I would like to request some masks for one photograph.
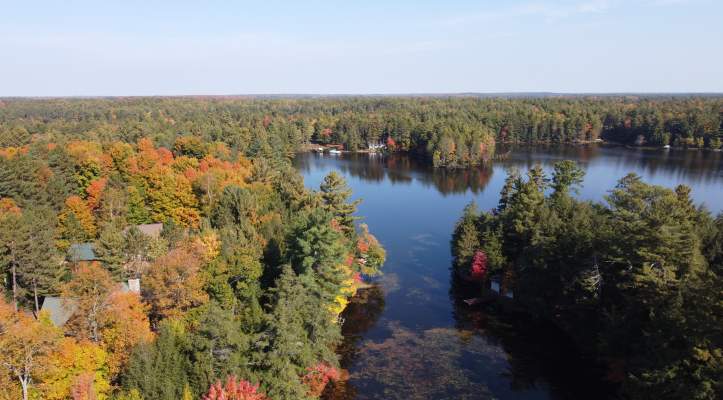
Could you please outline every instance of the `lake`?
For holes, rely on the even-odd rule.
[[[506,158],[491,167],[456,171],[436,170],[409,156],[401,155],[384,156],[359,154],[323,155],[312,153],[299,154],[294,161],[308,187],[317,188],[326,174],[333,170],[340,172],[354,191],[354,198],[364,199],[357,212],[388,251],[383,276],[373,279],[371,288],[360,291],[343,314],[344,343],[339,350],[343,367],[349,371],[349,380],[329,387],[325,399],[603,399],[611,397],[612,389],[604,380],[604,368],[578,354],[566,338],[553,328],[495,307],[469,307],[460,301],[474,294],[455,283],[450,274],[451,257],[449,243],[454,225],[464,206],[474,199],[482,210],[496,207],[507,168],[514,166],[524,170],[539,162],[549,172],[554,162],[565,159],[577,160],[586,170],[585,183],[578,196],[585,199],[601,200],[620,178],[629,172],[638,173],[646,182],[672,187],[681,183],[692,187],[694,199],[716,213],[723,209],[723,156],[720,152],[634,149],[604,145],[538,147],[498,148],[498,154],[507,154]]]

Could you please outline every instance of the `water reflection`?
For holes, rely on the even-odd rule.
[[[504,350],[506,365],[503,371],[486,369],[487,361],[476,358],[468,358],[469,369],[475,372],[479,379],[493,384],[500,381],[508,381],[506,386],[497,386],[495,391],[500,397],[523,398],[542,388],[546,390],[552,399],[606,399],[611,397],[615,389],[604,381],[605,368],[579,354],[567,336],[550,324],[533,320],[526,314],[506,307],[504,303],[492,303],[470,307],[462,300],[478,296],[479,292],[477,287],[460,282],[451,273],[450,299],[454,306],[455,328],[461,332],[469,332],[470,336],[479,336],[484,338],[488,346],[497,346]]]
[[[587,168],[611,167],[619,171],[633,171],[653,179],[664,178],[687,183],[709,183],[723,178],[723,153],[718,151],[663,149],[630,148],[616,145],[582,145],[578,146],[564,145],[551,145],[547,146],[503,146],[498,150],[509,155],[500,165],[514,165],[524,168],[528,168],[537,163],[549,166],[558,161],[568,159],[577,161]]]
[[[503,170],[507,167],[515,167],[524,170],[538,163],[542,164],[549,172],[555,162],[568,159],[576,161],[587,170],[581,196],[586,199],[599,201],[616,185],[617,181],[629,172],[635,172],[648,182],[672,188],[678,184],[686,184],[692,187],[694,200],[699,203],[703,203],[714,212],[722,211],[723,204],[720,200],[723,184],[723,152],[696,150],[654,149],[631,148],[613,145],[592,144],[575,146],[570,145],[528,146],[499,146],[498,151],[504,158],[490,166],[460,170],[433,169],[426,161],[402,154],[369,156],[365,154],[345,154],[338,156],[322,155],[314,153],[300,154],[295,159],[295,165],[303,172],[332,167],[347,175],[369,183],[400,185],[410,185],[414,182],[433,188],[444,196],[456,195],[468,193],[479,195],[495,180],[490,196],[496,196],[505,174]]]
[[[368,288],[360,290],[347,306],[342,315],[344,322],[342,326],[343,342],[336,351],[341,357],[340,362],[342,369],[350,369],[359,359],[361,350],[361,342],[365,333],[376,324],[385,307],[385,297],[381,286],[374,284]],[[324,395],[324,399],[347,400],[360,398],[357,386],[349,380],[343,380],[338,382],[333,382],[327,386]]]
[[[343,173],[368,182],[379,182],[388,181],[394,184],[410,184],[414,179],[428,187],[434,187],[441,193],[445,195],[469,191],[476,193],[483,192],[494,172],[493,168],[477,168],[462,170],[446,170],[433,168],[426,162],[407,155],[397,154],[386,156],[371,156],[364,154],[346,154],[342,156],[332,156],[313,153],[300,154],[294,162],[302,172],[307,172],[322,165],[327,166],[331,164]]]

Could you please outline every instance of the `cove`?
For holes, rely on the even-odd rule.
[[[303,153],[293,161],[304,177],[307,186],[317,188],[325,175],[332,170],[340,172],[354,191],[354,197],[363,199],[358,212],[388,251],[383,276],[373,280],[373,287],[360,292],[344,313],[344,343],[339,350],[343,367],[349,370],[351,379],[328,389],[326,399],[608,399],[613,391],[604,381],[605,371],[579,355],[554,328],[490,307],[468,307],[460,301],[468,294],[451,278],[449,242],[454,224],[466,204],[474,199],[482,210],[496,207],[507,167],[514,166],[523,170],[539,162],[549,171],[555,161],[566,159],[578,161],[586,170],[585,184],[579,195],[583,199],[600,200],[627,172],[636,172],[647,182],[672,187],[680,183],[691,186],[695,201],[718,213],[723,205],[723,169],[720,152],[630,149],[604,145],[500,148],[508,157],[488,168],[447,171],[427,167],[424,163],[404,155],[378,156],[347,154],[336,156]]]

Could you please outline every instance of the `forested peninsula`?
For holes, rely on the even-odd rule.
[[[607,380],[616,384],[624,399],[716,399],[722,395],[721,376],[723,372],[723,310],[721,300],[723,280],[723,215],[713,216],[704,208],[693,204],[688,186],[681,185],[672,190],[643,182],[639,176],[632,174],[622,177],[603,202],[581,201],[574,196],[585,173],[571,160],[556,163],[552,175],[548,177],[540,166],[532,167],[524,177],[518,170],[509,170],[497,208],[480,213],[474,204],[470,204],[457,224],[452,240],[456,279],[478,286],[479,297],[469,303],[497,301],[541,320],[552,322],[583,352],[605,366]]]
[[[163,97],[67,99],[0,99],[0,146],[22,147],[38,137],[105,141],[119,140],[134,144],[142,137],[170,149],[178,135],[192,135],[208,142],[219,141],[249,157],[271,158],[291,154],[314,144],[322,145],[335,144],[347,151],[383,150],[389,152],[407,152],[420,156],[437,167],[460,168],[482,164],[494,158],[495,143],[576,143],[603,140],[630,145],[667,146],[719,149],[722,141],[723,99],[713,96],[634,96],[487,97],[464,96],[356,97],[289,97]]]
[[[38,120],[28,126],[33,134],[18,147],[0,147],[0,270],[3,284],[0,305],[0,399],[105,399],[130,400],[311,399],[319,397],[329,380],[344,379],[335,350],[340,341],[341,312],[367,276],[377,275],[386,257],[383,247],[353,215],[357,205],[343,179],[335,173],[327,175],[318,191],[307,190],[299,173],[284,158],[248,158],[223,142],[208,140],[208,135],[175,137],[166,147],[144,136],[128,141],[112,141],[111,137],[124,137],[132,119],[151,129],[118,109],[107,115],[48,108],[56,119]],[[123,124],[99,123],[117,111]],[[11,123],[10,133],[26,129]],[[170,140],[161,129],[157,141]],[[69,103],[81,109],[91,103]]]

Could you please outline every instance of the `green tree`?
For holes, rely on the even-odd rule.
[[[349,202],[352,193],[343,177],[334,171],[331,171],[324,179],[320,187],[322,197],[327,210],[329,210],[342,228],[347,237],[353,237],[355,230],[354,222],[357,218],[353,216],[360,201],[360,200]]]
[[[468,267],[471,262],[475,252],[480,249],[481,243],[480,244],[479,232],[477,224],[480,216],[475,202],[470,202],[464,209],[461,219],[458,221],[452,236],[452,254],[454,258],[456,266],[464,268]]]
[[[188,372],[191,368],[188,362],[185,352],[189,344],[185,327],[178,321],[169,320],[161,323],[157,338],[154,342],[140,345],[134,349],[129,361],[128,367],[123,376],[122,385],[128,391],[137,390],[143,399],[176,400],[182,397],[184,388],[188,383]]]
[[[108,222],[101,230],[99,237],[95,243],[94,250],[96,255],[102,263],[103,267],[109,271],[115,280],[120,281],[125,277],[124,269],[124,265],[126,261],[126,239],[119,222]]]

